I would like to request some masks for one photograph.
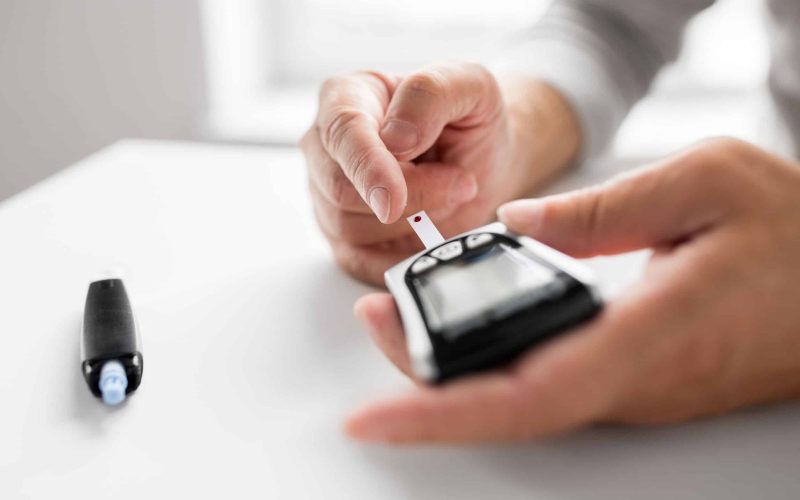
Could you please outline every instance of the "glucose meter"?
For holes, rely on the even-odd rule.
[[[385,274],[385,282],[395,299],[402,319],[413,370],[420,379],[432,383],[440,383],[457,376],[498,366],[507,363],[534,345],[591,317],[600,309],[602,303],[591,272],[577,261],[531,238],[512,233],[501,223],[492,223],[446,240],[441,237],[422,211],[408,218],[409,223],[425,226],[417,231],[428,248],[390,268]]]

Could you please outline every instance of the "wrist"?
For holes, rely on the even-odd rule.
[[[508,117],[512,148],[513,168],[518,175],[513,176],[519,180],[517,197],[529,196],[546,180],[562,172],[575,164],[579,155],[581,143],[581,131],[577,116],[569,103],[561,93],[550,85],[533,77],[515,75],[503,77],[500,82]]]

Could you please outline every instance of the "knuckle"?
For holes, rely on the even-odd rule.
[[[717,179],[721,176],[729,176],[738,174],[745,167],[753,162],[755,148],[751,145],[738,139],[727,137],[720,137],[703,141],[690,150],[688,154],[688,160],[684,164],[691,173],[699,178],[712,180]]]
[[[337,151],[342,149],[344,143],[352,132],[353,127],[366,118],[366,113],[351,106],[343,106],[333,110],[330,114],[331,118],[327,122],[323,124],[323,132],[322,136],[327,148],[332,151]]]
[[[325,79],[321,85],[319,93],[320,98],[322,98],[335,94],[337,91],[339,89],[347,84],[349,80],[347,76],[339,75],[335,75]]]
[[[367,177],[372,164],[372,160],[380,150],[379,146],[370,146],[357,149],[348,160],[348,164],[344,168],[349,172],[349,176],[355,186],[361,186],[362,190],[367,184]]]
[[[441,71],[434,69],[429,69],[414,74],[408,77],[406,83],[408,88],[411,92],[415,92],[427,94],[435,98],[443,98],[447,93],[448,87],[447,78]]]
[[[482,65],[477,63],[467,62],[469,63],[463,63],[463,68],[478,81],[488,87],[496,86],[497,82],[493,74],[489,69]]]
[[[699,145],[711,152],[724,157],[742,157],[751,156],[756,149],[754,146],[738,138],[721,136],[708,139]]]
[[[763,160],[763,153],[756,147],[744,141],[728,137],[720,137],[703,141],[688,151],[679,165],[676,175],[685,178],[685,182],[704,192],[707,196],[717,200],[723,200],[727,203],[742,204],[742,190],[751,191],[769,163]]]
[[[478,63],[472,62],[464,62],[460,65],[467,71],[478,76],[485,77],[489,76],[491,74],[486,67]]]
[[[353,78],[358,78],[361,85],[364,85],[371,89],[376,95],[388,101],[389,97],[390,97],[388,89],[394,87],[395,78],[379,71],[371,70],[362,70],[353,75]]]

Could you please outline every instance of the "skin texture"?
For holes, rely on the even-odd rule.
[[[340,265],[356,278],[382,286],[384,270],[423,247],[403,218],[424,208],[445,234],[455,234],[490,221],[501,203],[530,194],[542,181],[567,167],[579,151],[579,127],[568,105],[556,90],[536,80],[511,75],[498,78],[478,64],[448,63],[426,67],[410,75],[392,76],[371,71],[331,78],[320,89],[318,117],[300,142],[308,166],[309,184],[317,220]]]
[[[513,230],[524,233],[576,257],[612,254],[650,247],[654,252],[640,281],[608,305],[597,318],[529,352],[508,368],[457,380],[440,388],[415,387],[407,392],[371,403],[351,415],[344,428],[355,439],[393,443],[456,443],[529,440],[554,435],[596,422],[648,425],[672,423],[719,414],[752,405],[797,398],[800,389],[800,166],[733,139],[716,139],[699,144],[656,165],[634,171],[596,187],[546,198],[511,202],[499,208],[499,217]],[[359,299],[354,310],[391,361],[408,374],[409,367],[401,324],[391,295],[376,292]]]

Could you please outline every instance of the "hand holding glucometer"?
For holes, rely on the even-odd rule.
[[[592,328],[593,320],[602,306],[591,274],[578,262],[529,237],[514,233],[500,222],[483,226],[445,240],[422,212],[407,218],[427,248],[386,271],[386,282],[391,294],[375,293],[364,296],[355,305],[356,316],[366,325],[377,345],[399,369],[421,384],[417,388],[377,400],[354,412],[344,425],[348,434],[360,440],[395,443],[410,442],[471,442],[485,440],[527,439],[554,434],[580,424],[572,418],[587,418],[587,411],[599,405],[591,380],[612,375],[596,371],[599,363],[573,364],[575,357],[604,359],[580,331]]]

